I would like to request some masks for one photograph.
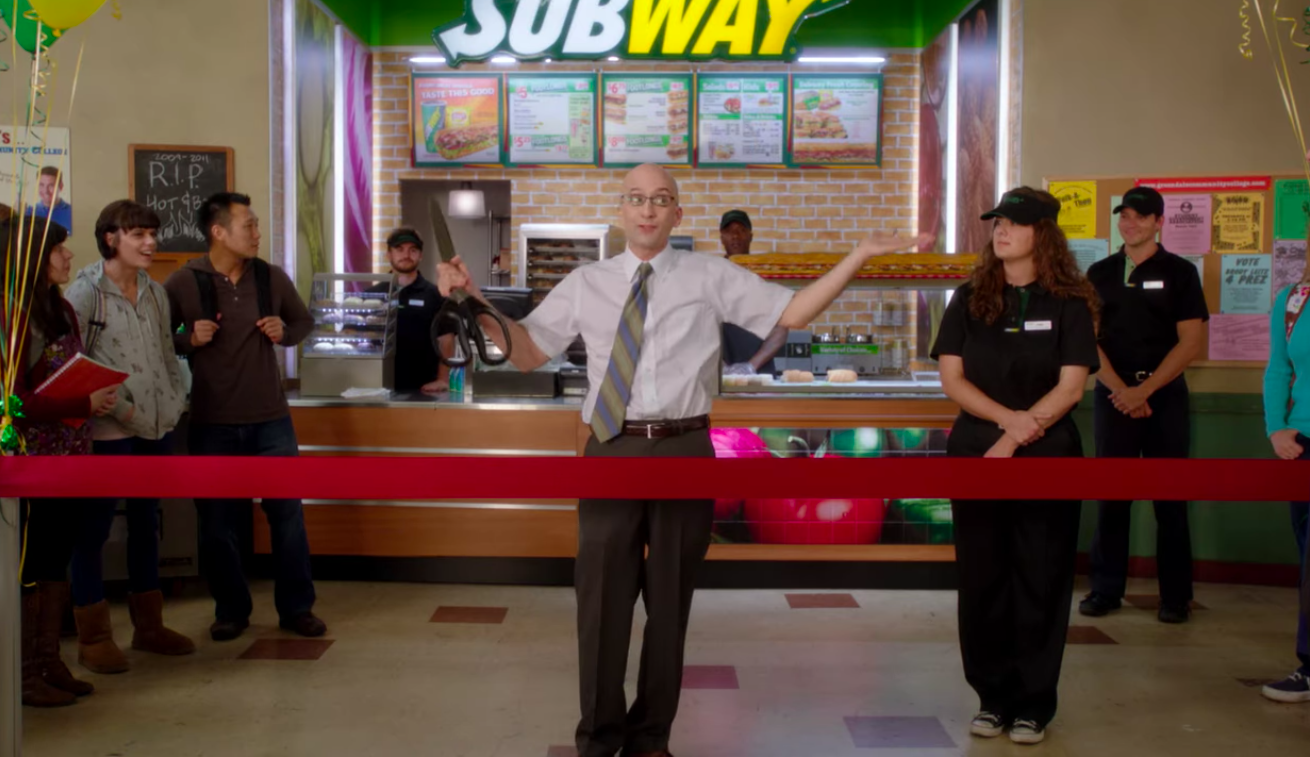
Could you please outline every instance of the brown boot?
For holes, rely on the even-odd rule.
[[[21,696],[23,705],[34,707],[58,707],[72,705],[77,700],[73,694],[57,689],[45,682],[41,674],[41,662],[37,652],[38,621],[40,612],[41,598],[39,592],[33,591],[22,594],[21,619]]]
[[[163,596],[159,589],[148,592],[129,595],[129,608],[134,630],[131,648],[156,654],[176,656],[190,654],[195,651],[195,645],[188,637],[164,626],[162,619]]]
[[[112,674],[126,672],[130,667],[129,661],[113,640],[108,601],[102,600],[96,604],[84,607],[75,607],[74,612],[79,632],[79,645],[78,662],[93,673]]]
[[[75,678],[62,660],[60,649],[60,640],[64,608],[69,604],[70,586],[68,582],[39,582],[38,593],[41,599],[37,631],[37,653],[41,663],[41,674],[44,681],[55,688],[79,696],[89,695],[95,690],[92,684]]]

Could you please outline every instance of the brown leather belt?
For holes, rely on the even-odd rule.
[[[702,415],[697,417],[675,420],[637,421],[625,422],[622,431],[623,435],[644,437],[649,439],[666,438],[709,428],[709,415]]]

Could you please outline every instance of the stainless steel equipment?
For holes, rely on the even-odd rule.
[[[793,330],[788,333],[787,341],[774,359],[775,368],[779,373],[789,370],[813,371],[812,352],[812,332],[806,331]]]
[[[573,270],[580,266],[621,254],[625,248],[626,242],[622,230],[614,226],[599,224],[523,224],[519,230],[519,252],[517,262],[517,285],[531,287],[538,302]]]
[[[312,283],[310,309],[315,321],[315,329],[301,346],[301,394],[307,396],[337,396],[349,388],[375,389],[394,387],[394,369],[397,309],[394,292],[394,280],[392,274],[315,274]]]

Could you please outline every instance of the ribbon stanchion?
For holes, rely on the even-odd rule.
[[[787,459],[316,457],[285,458],[84,456],[80,457],[0,457],[0,497],[283,498],[350,500],[418,500],[434,498],[657,498],[661,499],[877,496],[891,498],[939,497],[961,499],[1054,499],[1272,501],[1304,499],[1310,492],[1310,461],[1250,460],[1178,460],[1039,458],[1001,460],[969,458]]]

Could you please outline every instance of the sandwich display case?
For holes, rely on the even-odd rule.
[[[308,396],[337,396],[348,389],[388,389],[394,387],[394,370],[397,306],[393,296],[394,280],[391,274],[320,274],[314,275],[311,287],[310,310],[315,322],[314,329],[301,346],[301,394]]]
[[[519,254],[517,262],[517,286],[531,288],[535,302],[539,302],[569,273],[578,267],[620,254],[625,249],[626,241],[622,230],[614,226],[601,224],[523,224],[519,230]]]

